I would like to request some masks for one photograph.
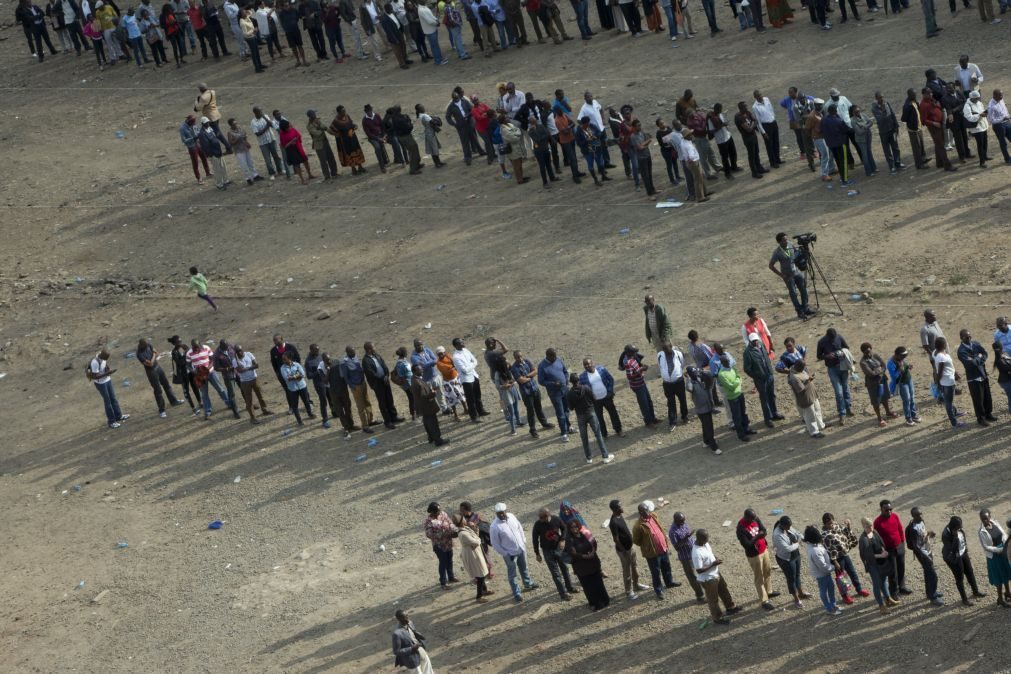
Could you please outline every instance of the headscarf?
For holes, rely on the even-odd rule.
[[[585,520],[579,512],[579,511],[572,506],[571,502],[567,500],[563,500],[560,505],[559,512],[559,516],[567,529],[568,523],[572,520],[577,520],[581,525],[585,530],[587,527]]]

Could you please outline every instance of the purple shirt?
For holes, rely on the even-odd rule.
[[[677,551],[678,559],[684,561],[691,559],[691,551],[695,541],[692,531],[686,522],[679,527],[672,524],[668,532],[669,537],[673,548]]]

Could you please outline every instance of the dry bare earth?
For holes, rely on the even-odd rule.
[[[1004,615],[991,606],[927,608],[917,565],[909,558],[911,598],[889,618],[879,617],[867,600],[829,624],[812,600],[804,611],[757,609],[744,556],[723,523],[753,504],[771,527],[775,507],[806,525],[827,509],[857,521],[887,495],[904,515],[918,503],[937,532],[954,512],[971,524],[983,503],[1007,516],[1005,419],[988,430],[952,433],[926,395],[925,359],[915,359],[925,425],[879,431],[867,414],[864,390],[853,390],[863,416],[818,444],[802,435],[785,387],[779,396],[789,421],[743,448],[721,428],[722,458],[701,448],[697,423],[670,435],[643,431],[633,398],[623,385],[617,397],[630,437],[613,441],[615,464],[586,468],[576,444],[509,438],[498,416],[477,428],[447,425],[453,445],[431,450],[417,424],[380,434],[376,449],[315,427],[281,436],[291,423],[281,414],[256,429],[221,414],[205,425],[177,408],[160,421],[138,363],[122,358],[145,335],[161,347],[169,334],[241,341],[266,364],[270,335],[277,330],[302,347],[314,340],[331,350],[373,339],[385,355],[419,334],[433,347],[458,335],[495,335],[534,358],[553,344],[572,367],[586,353],[611,366],[624,342],[642,340],[641,295],[648,288],[673,312],[678,337],[693,327],[741,352],[736,331],[748,304],[763,307],[778,338],[791,334],[809,346],[832,324],[853,344],[869,339],[886,353],[902,342],[914,348],[921,307],[933,304],[950,336],[966,325],[984,342],[1002,302],[1007,267],[1005,167],[942,176],[936,169],[858,181],[859,197],[825,189],[796,161],[762,182],[741,178],[705,206],[660,212],[619,179],[603,190],[563,182],[549,192],[504,182],[482,164],[464,168],[452,133],[443,134],[447,168],[413,180],[400,171],[305,188],[283,181],[225,192],[195,188],[176,131],[201,79],[217,89],[225,115],[248,121],[251,104],[281,108],[301,129],[306,108],[423,103],[440,113],[455,83],[490,99],[494,81],[508,78],[544,97],[560,85],[574,98],[589,86],[607,106],[631,102],[643,118],[672,115],[673,101],[689,85],[704,103],[745,101],[756,86],[777,99],[791,83],[823,97],[831,85],[865,106],[879,87],[897,104],[929,65],[948,75],[958,52],[968,47],[993,86],[1004,83],[1004,28],[981,25],[974,11],[943,19],[944,37],[925,43],[919,11],[820,33],[802,16],[786,31],[739,35],[721,7],[722,37],[697,37],[674,52],[662,36],[636,40],[605,36],[402,73],[385,61],[291,69],[286,62],[255,78],[247,64],[199,65],[156,73],[126,65],[98,74],[90,57],[60,56],[40,67],[27,62],[19,28],[4,30],[4,200],[2,264],[3,426],[0,503],[4,507],[3,668],[13,671],[376,671],[390,668],[389,637],[395,607],[411,607],[439,670],[858,670],[999,669],[1009,661]],[[541,587],[515,608],[500,572],[495,601],[478,609],[467,586],[442,594],[435,585],[435,559],[419,529],[426,503],[471,500],[486,514],[501,499],[529,526],[537,509],[567,497],[582,508],[599,539],[614,605],[600,616],[557,601],[543,565],[532,570]],[[622,599],[618,566],[600,524],[612,496],[630,504],[661,495],[688,514],[690,524],[710,528],[733,592],[748,610],[729,629],[699,626],[706,614],[683,588],[663,603]],[[781,285],[763,268],[776,230],[818,232],[818,253],[833,286],[842,296],[867,290],[876,300],[803,325],[791,320]],[[99,398],[80,373],[87,359],[106,342],[113,348],[118,394],[131,420],[116,433],[103,428]],[[218,315],[180,289],[190,263],[206,268],[222,301]],[[985,578],[984,557],[970,535],[977,577]],[[280,410],[283,396],[267,375],[269,401]],[[957,597],[948,569],[940,569],[947,599]],[[833,400],[823,378],[819,384],[826,411]]]

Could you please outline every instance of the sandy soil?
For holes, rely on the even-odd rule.
[[[952,433],[926,395],[925,358],[915,358],[924,425],[878,429],[858,388],[860,418],[818,444],[803,435],[785,388],[779,390],[788,421],[743,448],[721,428],[722,458],[702,448],[697,423],[669,434],[641,429],[633,396],[622,383],[617,402],[630,431],[611,466],[585,467],[577,444],[511,438],[497,415],[478,427],[448,425],[449,448],[431,449],[418,424],[379,434],[376,448],[315,426],[283,436],[291,421],[282,414],[256,429],[222,415],[205,424],[176,409],[159,420],[140,365],[122,357],[145,335],[161,346],[168,335],[239,340],[265,364],[271,334],[279,330],[301,347],[314,340],[333,352],[371,338],[386,356],[419,334],[431,346],[491,334],[537,358],[552,344],[572,367],[585,353],[610,366],[625,342],[642,340],[641,296],[648,289],[671,311],[679,340],[691,327],[740,351],[738,328],[747,305],[762,307],[777,338],[793,335],[809,347],[832,324],[853,344],[869,339],[885,354],[900,343],[914,348],[922,307],[932,305],[950,336],[965,325],[985,341],[1005,299],[1007,169],[913,172],[858,181],[859,197],[825,189],[799,161],[784,123],[785,167],[769,179],[721,184],[710,204],[661,212],[621,179],[600,190],[563,181],[552,191],[505,182],[482,164],[464,168],[453,133],[443,134],[445,169],[415,179],[400,171],[303,187],[283,181],[219,192],[195,186],[176,132],[202,79],[217,90],[223,113],[248,123],[252,104],[281,108],[302,129],[305,109],[424,104],[438,112],[456,83],[487,98],[501,78],[544,97],[561,85],[574,97],[589,86],[606,105],[634,104],[641,117],[672,116],[674,99],[689,85],[703,103],[745,101],[756,86],[779,98],[792,83],[823,97],[833,85],[864,106],[878,87],[896,104],[932,65],[946,77],[967,43],[991,86],[1002,84],[1003,33],[961,10],[938,41],[925,42],[920,10],[821,33],[802,16],[789,30],[739,36],[724,6],[719,39],[700,36],[672,52],[666,39],[605,36],[406,72],[372,62],[293,69],[282,63],[256,78],[247,64],[199,65],[157,73],[124,65],[100,74],[89,57],[59,56],[41,67],[27,62],[19,28],[3,31],[4,165],[0,296],[0,398],[5,439],[0,456],[0,504],[5,514],[0,646],[6,671],[378,671],[390,669],[389,638],[396,607],[411,607],[439,671],[998,670],[1010,660],[1003,617],[988,598],[975,608],[927,608],[919,570],[910,558],[912,597],[890,617],[880,617],[867,600],[829,624],[812,600],[804,611],[758,609],[743,553],[723,523],[753,505],[772,527],[771,509],[782,508],[800,525],[815,522],[826,509],[856,521],[889,496],[904,519],[916,503],[937,532],[955,512],[972,524],[981,505],[1008,516],[1006,417],[989,429]],[[435,559],[420,530],[426,503],[470,500],[484,513],[503,499],[529,528],[537,509],[566,498],[580,506],[598,537],[614,605],[600,616],[556,599],[545,567],[533,564],[541,588],[515,607],[499,574],[495,601],[478,608],[468,588],[439,592]],[[732,593],[747,609],[730,629],[699,628],[707,612],[682,588],[663,603],[621,598],[618,563],[600,525],[614,496],[630,504],[663,495],[694,525],[711,529]],[[800,325],[765,265],[778,230],[817,232],[819,258],[846,311]],[[116,433],[104,428],[99,398],[80,371],[102,343],[110,345],[120,400],[132,418]],[[223,309],[216,314],[181,289],[190,263],[207,270]],[[970,535],[977,577],[985,577],[985,559]],[[950,572],[939,568],[942,590],[957,598]],[[279,408],[284,397],[267,376],[269,401]],[[873,303],[846,301],[854,292],[870,292]],[[820,397],[832,407],[823,376]]]

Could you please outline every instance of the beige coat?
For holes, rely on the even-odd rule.
[[[465,570],[470,578],[482,578],[488,575],[488,568],[482,552],[480,548],[480,539],[478,533],[467,527],[462,527],[459,531],[458,539],[461,544],[462,549],[460,555]]]

